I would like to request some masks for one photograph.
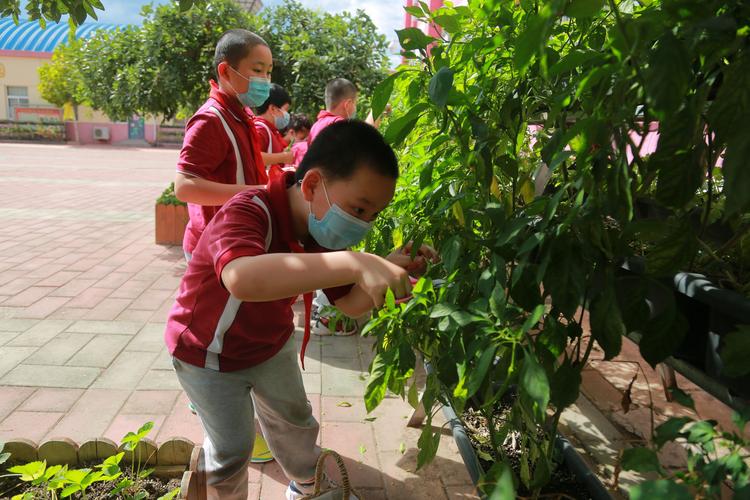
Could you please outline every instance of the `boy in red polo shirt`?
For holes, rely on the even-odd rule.
[[[357,107],[358,89],[352,82],[344,78],[336,78],[327,83],[324,96],[326,109],[319,112],[317,118],[310,131],[308,139],[308,143],[312,143],[321,131],[328,126],[339,121],[356,117]]]
[[[178,199],[187,202],[190,218],[183,241],[185,256],[189,259],[205,227],[223,204],[238,192],[267,183],[267,177],[258,146],[258,140],[252,120],[244,108],[250,106],[259,106],[268,98],[272,65],[272,54],[266,42],[259,36],[246,30],[237,29],[225,32],[216,44],[214,68],[218,83],[211,81],[210,97],[187,123],[185,137],[177,166],[175,193]]]
[[[255,109],[256,115],[253,120],[257,135],[259,139],[259,147],[264,164],[270,176],[272,167],[277,173],[287,164],[293,163],[293,153],[287,150],[288,143],[279,131],[287,128],[290,122],[289,108],[291,104],[291,97],[283,87],[277,84],[271,84],[270,93],[265,102]]]
[[[256,413],[272,451],[290,481],[286,499],[296,500],[310,493],[320,449],[316,444],[319,427],[307,399],[296,357],[292,305],[298,295],[304,294],[307,315],[313,290],[322,289],[341,311],[353,317],[382,305],[386,291],[390,288],[398,298],[410,293],[410,285],[405,267],[411,260],[399,250],[386,259],[370,254],[343,250],[362,241],[377,216],[392,199],[398,174],[397,158],[376,129],[362,122],[347,121],[329,126],[311,146],[298,170],[273,178],[268,187],[240,193],[222,207],[207,226],[193,254],[168,320],[165,337],[180,383],[196,407],[203,424],[206,479],[210,498],[245,500],[247,496],[247,464],[254,434],[252,415]],[[301,352],[302,361],[310,330],[308,320]]]
[[[246,111],[249,106],[258,106],[266,100],[269,94],[272,65],[272,54],[266,42],[259,36],[246,30],[229,30],[221,36],[215,48],[214,69],[218,82],[211,81],[210,97],[187,123],[185,137],[177,166],[175,193],[178,199],[188,203],[189,219],[183,241],[183,252],[189,261],[204,229],[223,204],[238,192],[266,184],[268,180],[258,146],[258,138],[251,118]],[[273,459],[262,437],[258,435],[253,456],[253,461],[262,462]]]

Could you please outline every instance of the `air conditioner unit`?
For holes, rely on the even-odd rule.
[[[93,135],[95,140],[106,141],[110,140],[109,127],[93,127]]]

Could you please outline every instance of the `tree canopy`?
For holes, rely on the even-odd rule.
[[[323,93],[326,82],[334,77],[345,77],[355,82],[366,97],[385,75],[387,68],[386,41],[366,14],[359,9],[356,13],[330,14],[308,9],[292,0],[266,10],[259,16],[253,16],[230,0],[207,0],[188,10],[179,2],[144,7],[142,26],[129,26],[113,31],[101,30],[85,41],[58,47],[51,62],[41,70],[43,95],[55,104],[60,105],[59,89],[76,88],[75,92],[68,92],[71,104],[85,102],[115,120],[123,120],[132,115],[159,116],[165,119],[188,116],[200,106],[207,96],[209,79],[214,78],[212,66],[215,44],[224,31],[235,28],[243,28],[258,32],[267,40],[274,54],[275,64],[273,81],[287,88],[292,95],[295,110],[314,114],[323,107]]]

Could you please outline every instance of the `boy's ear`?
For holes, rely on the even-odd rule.
[[[309,202],[312,201],[314,193],[319,188],[322,181],[322,176],[320,170],[316,168],[312,168],[307,171],[302,181],[301,188],[304,200]]]
[[[227,78],[227,74],[229,63],[226,61],[221,61],[217,66],[217,72],[220,77]]]

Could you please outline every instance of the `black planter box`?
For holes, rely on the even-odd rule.
[[[570,443],[562,436],[558,434],[555,445],[563,458],[563,464],[587,490],[593,500],[609,500],[613,498],[598,478],[588,466]],[[475,486],[477,485],[484,472],[471,442],[461,421],[456,414],[451,405],[443,405],[443,412],[468,472]]]
[[[750,376],[736,377],[728,377],[724,375],[721,354],[723,348],[722,337],[738,329],[738,325],[750,325],[750,299],[734,291],[719,288],[703,275],[695,273],[678,272],[670,279],[666,279],[662,282],[673,291],[676,307],[687,321],[688,329],[682,342],[672,353],[673,359],[669,359],[665,362],[721,400],[733,407],[744,406],[750,398]],[[624,271],[639,275],[644,273],[643,259],[632,259],[623,265]],[[663,300],[656,289],[650,289],[648,299],[653,311]]]

